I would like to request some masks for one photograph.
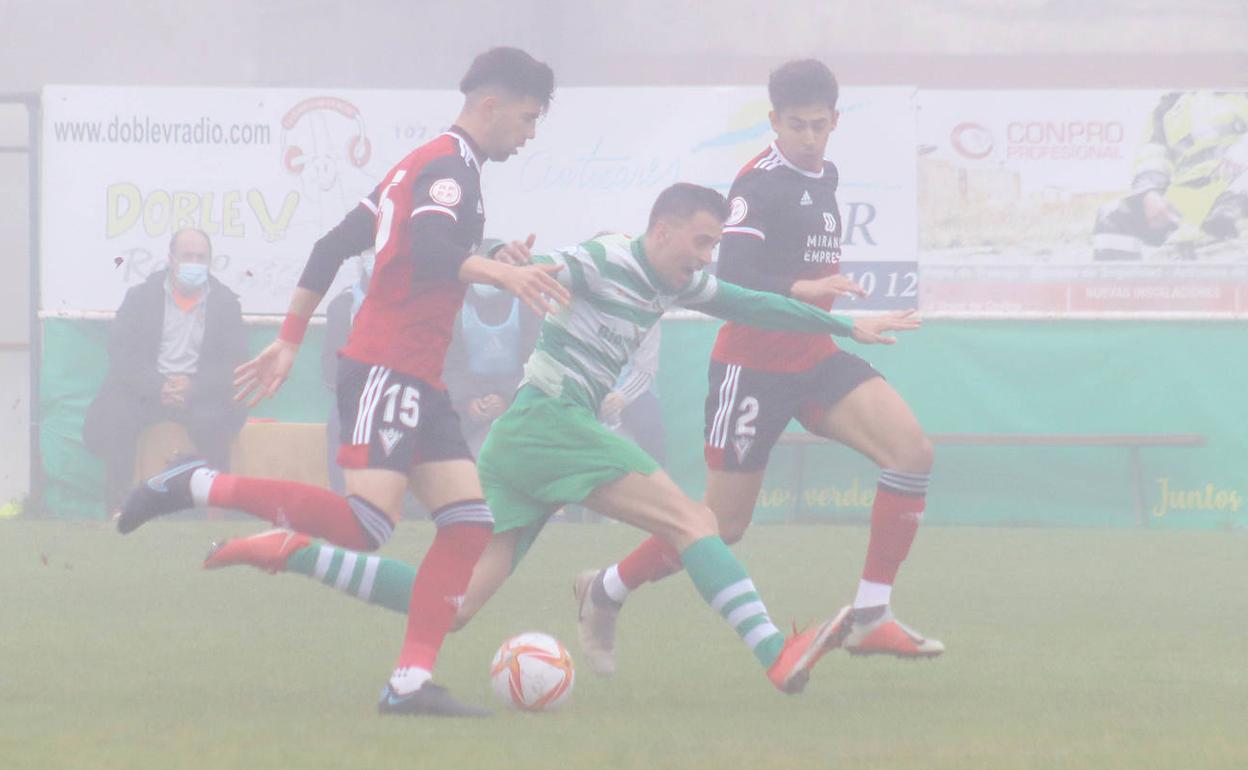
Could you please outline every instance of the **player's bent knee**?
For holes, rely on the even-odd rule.
[[[385,512],[364,498],[357,495],[349,495],[346,499],[359,526],[362,539],[359,550],[368,551],[374,551],[389,540],[394,530],[394,523]]]
[[[673,542],[678,548],[682,548],[702,538],[719,535],[719,524],[716,517],[709,507],[689,500],[687,505],[682,506],[673,524],[673,528],[677,537],[681,542]]]
[[[720,536],[726,544],[733,545],[739,542],[743,537],[748,526],[748,523],[726,522],[720,522]]]
[[[880,467],[918,473],[925,473],[931,470],[934,458],[934,447],[930,440],[920,429],[898,436],[891,440],[879,460],[883,460]]]
[[[906,459],[906,469],[913,471],[930,471],[934,461],[934,446],[931,440],[924,434],[920,434],[909,446]]]

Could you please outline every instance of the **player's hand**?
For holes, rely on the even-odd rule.
[[[469,402],[467,410],[470,418],[475,422],[482,423],[487,422],[485,402],[485,398],[476,398]]]
[[[532,260],[532,254],[531,250],[536,240],[535,234],[530,234],[525,241],[512,241],[502,246],[493,253],[492,258],[500,262],[515,266],[521,266],[530,264]]]
[[[479,400],[481,407],[481,411],[485,421],[492,421],[503,414],[507,407],[506,401],[499,394],[489,394]]]
[[[618,423],[620,415],[625,405],[625,399],[620,393],[613,391],[606,395],[600,405],[599,416],[602,421],[607,424],[611,424]]]
[[[165,406],[185,406],[190,388],[190,379],[187,375],[168,375],[161,387],[161,403]]]
[[[235,401],[246,401],[248,407],[253,407],[262,400],[275,394],[287,378],[293,366],[298,350],[297,345],[278,339],[273,342],[254,358],[236,368],[234,374]]]
[[[559,311],[560,306],[568,306],[571,301],[571,293],[553,277],[563,266],[553,264],[531,264],[510,269],[502,279],[503,287],[516,295],[530,308],[540,316]]]
[[[922,325],[916,310],[894,311],[883,315],[855,319],[854,325],[851,336],[856,342],[863,344],[894,344],[896,339],[890,336],[886,336],[885,332],[906,331],[918,329]]]
[[[790,290],[790,294],[794,298],[813,305],[834,298],[843,296],[866,297],[866,291],[848,276],[836,274],[817,279],[811,279],[795,281]]]

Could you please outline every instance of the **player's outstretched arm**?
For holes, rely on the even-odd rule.
[[[884,333],[889,332],[917,330],[921,325],[921,321],[915,309],[892,312],[882,315],[856,319],[851,337],[857,342],[864,344],[894,344],[897,339]]]
[[[725,281],[716,281],[706,275],[701,284],[690,292],[687,299],[682,299],[681,305],[727,320],[742,323],[772,331],[789,331],[805,333],[828,333],[839,336],[851,336],[854,326],[853,320],[835,316],[802,301],[767,292],[749,290]]]
[[[346,215],[343,220],[315,244],[302,273],[277,339],[255,357],[236,368],[234,374],[235,400],[247,402],[248,408],[275,394],[289,375],[309,321],[344,261],[373,247],[375,233],[374,224],[375,203],[371,196]]]
[[[236,368],[234,374],[235,400],[246,401],[247,407],[253,407],[262,400],[275,394],[289,375],[292,368],[308,322],[322,297],[309,289],[300,287],[296,289],[279,336],[255,357]]]
[[[865,297],[867,292],[851,278],[844,275],[836,274],[817,279],[798,280],[793,283],[788,293],[793,298],[812,304],[817,304],[840,297]]]
[[[556,312],[563,306],[570,304],[571,296],[569,289],[561,283],[557,276],[563,268],[562,265],[546,261],[520,266],[509,264],[477,255],[471,255],[459,267],[458,279],[462,283],[486,283],[511,291],[536,313],[543,316],[550,312]]]

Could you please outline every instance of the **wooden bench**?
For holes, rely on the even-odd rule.
[[[1197,434],[1020,434],[995,433],[948,433],[944,434],[929,434],[928,438],[936,445],[971,446],[1088,447],[1115,447],[1129,450],[1136,521],[1141,526],[1148,526],[1149,519],[1146,512],[1144,482],[1140,454],[1141,449],[1152,447],[1204,447],[1206,442],[1204,436]],[[807,432],[791,431],[782,434],[778,444],[801,447],[837,443]],[[802,504],[801,491],[804,487],[806,452],[802,448],[795,463],[794,486],[797,506]]]
[[[288,480],[328,487],[328,472],[326,462],[325,427],[324,423],[304,423],[248,421],[231,446],[231,471],[240,475]],[[159,472],[174,454],[193,451],[192,444],[183,426],[173,422],[162,422],[148,426],[140,437],[136,453],[135,470],[136,483]]]

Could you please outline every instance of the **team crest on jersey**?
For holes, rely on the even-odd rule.
[[[813,200],[808,190],[805,190],[800,200],[800,206],[809,206],[813,204]]]
[[[458,182],[452,178],[442,178],[433,182],[429,189],[429,196],[434,202],[448,207],[457,205],[462,197],[462,191]]]
[[[826,232],[833,234],[837,233],[837,223],[834,214],[830,212],[823,212],[824,223]]]
[[[737,225],[744,221],[748,213],[748,205],[744,198],[737,196],[732,199],[730,203],[730,211],[728,219],[724,224],[728,226]]]
[[[378,430],[378,436],[381,442],[384,453],[388,458],[397,444],[403,437],[403,431],[392,427],[386,427]]]

